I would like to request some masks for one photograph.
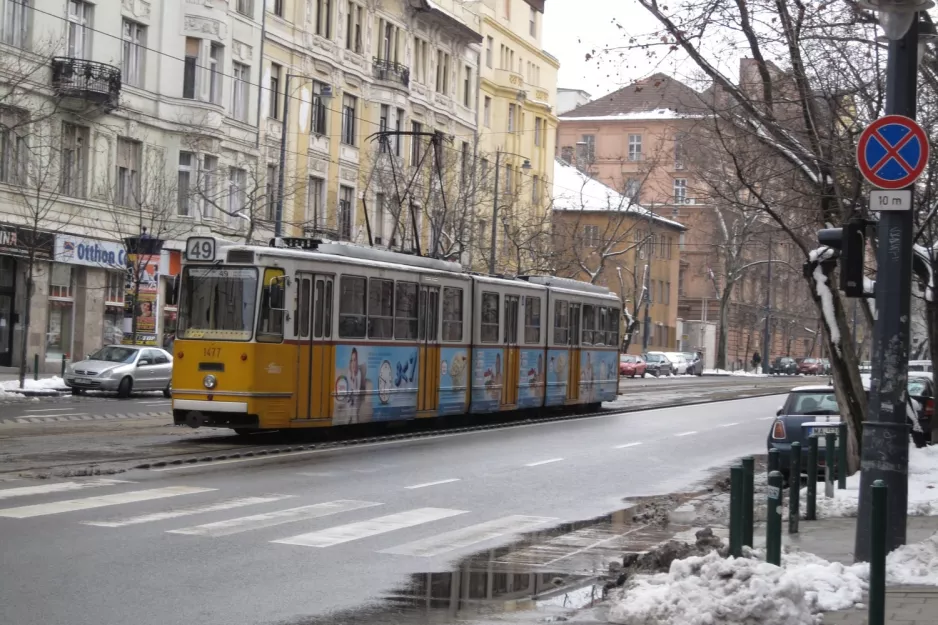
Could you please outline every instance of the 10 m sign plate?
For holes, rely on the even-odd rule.
[[[902,190],[874,190],[870,192],[870,196],[869,207],[871,211],[906,211],[911,210],[911,190],[904,189]]]

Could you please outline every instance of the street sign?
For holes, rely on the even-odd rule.
[[[906,211],[911,210],[912,198],[911,190],[907,189],[899,190],[874,190],[870,191],[869,208],[872,211]]]
[[[901,115],[887,115],[871,123],[860,136],[857,147],[857,163],[864,177],[873,185],[882,189],[896,190],[909,186],[917,179],[924,169],[928,159],[929,147],[927,136],[921,127],[912,119]]]

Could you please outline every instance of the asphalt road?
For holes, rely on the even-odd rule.
[[[763,397],[689,407],[663,409],[365,445],[128,472],[112,477],[0,482],[0,605],[4,605],[2,622],[19,625],[289,624],[356,621],[330,619],[333,611],[359,608],[419,572],[448,571],[452,560],[509,541],[517,533],[599,515],[622,507],[622,498],[676,491],[703,478],[707,470],[745,454],[762,451],[779,397]],[[538,572],[552,572],[556,559],[535,566]]]

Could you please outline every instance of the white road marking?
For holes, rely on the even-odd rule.
[[[740,424],[737,422],[731,422],[733,423],[721,424],[716,427],[720,427],[722,428],[736,426]]]
[[[673,435],[676,437],[683,437],[695,434],[698,433],[695,431],[689,431],[677,434]]]
[[[309,477],[333,477],[339,474],[337,472],[329,471],[324,471],[320,472],[298,472],[297,475]]]
[[[382,503],[351,500],[339,500],[330,502],[305,506],[233,519],[175,530],[169,530],[168,533],[216,537],[225,536],[246,531],[265,528],[287,523],[318,518],[344,512],[381,505]]]
[[[293,497],[292,495],[272,495],[266,496],[237,498],[206,505],[185,508],[107,521],[88,521],[81,524],[94,526],[115,528],[144,523],[160,521],[184,516],[221,511],[252,505],[274,502]]]
[[[162,406],[167,405],[171,403],[170,401],[164,401],[162,402],[158,402],[142,403],[139,405],[148,406]]]
[[[29,413],[52,412],[67,412],[74,409],[72,407],[64,407],[60,408],[56,408],[36,409],[26,409],[23,411]]]
[[[523,466],[530,467],[534,467],[547,464],[552,463],[558,462],[564,460],[564,458],[558,457],[559,458],[554,458],[535,462],[529,463]]]
[[[81,482],[64,482],[38,485],[34,486],[12,488],[0,490],[0,500],[23,496],[63,492],[126,483],[132,483],[124,480],[102,479],[97,479]]]
[[[764,417],[758,419],[760,420],[774,420],[778,418],[779,417],[773,416],[767,416],[769,417]]]
[[[460,478],[452,478],[432,482],[417,484],[415,485],[405,486],[405,489],[418,489],[438,485],[460,481]]]
[[[26,417],[20,417],[20,418],[29,420],[32,422],[40,422],[43,420],[56,421],[65,419],[67,420],[72,417],[82,417],[87,416],[87,413],[68,413],[66,414],[42,415],[33,415]]]
[[[271,542],[285,544],[322,548],[357,540],[466,513],[468,511],[429,507],[420,508],[363,521],[333,527],[327,529],[277,540]]]
[[[619,449],[629,448],[632,447],[639,446],[643,444],[642,442],[634,442],[630,443],[614,446],[614,448]]]
[[[4,509],[0,509],[0,517],[13,518],[27,518],[129,503],[213,491],[218,489],[210,488],[179,486],[167,487],[78,499],[61,501],[52,503]]]
[[[381,553],[422,557],[431,557],[473,545],[488,540],[497,538],[507,534],[519,534],[548,523],[555,522],[557,518],[514,515],[447,532],[401,545],[379,552]]]

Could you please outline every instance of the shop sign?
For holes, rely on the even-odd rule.
[[[55,262],[75,264],[112,269],[127,270],[127,256],[124,246],[118,242],[87,239],[74,235],[55,235]]]
[[[0,254],[28,257],[32,250],[36,259],[48,260],[52,259],[55,240],[54,234],[44,232],[38,232],[12,225],[0,224]]]

